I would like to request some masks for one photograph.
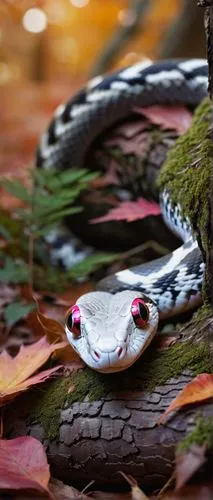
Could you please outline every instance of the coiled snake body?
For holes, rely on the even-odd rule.
[[[113,372],[125,369],[135,362],[150,342],[156,332],[159,318],[165,318],[188,309],[199,303],[201,296],[201,290],[204,268],[202,256],[196,240],[192,235],[189,221],[181,215],[181,205],[172,205],[168,192],[162,192],[159,197],[164,219],[168,226],[184,240],[183,245],[167,256],[139,266],[119,272],[115,275],[102,280],[98,286],[98,291],[82,295],[68,313],[65,328],[69,342],[90,367],[101,372]],[[164,61],[154,64],[140,63],[105,77],[97,77],[67,103],[58,108],[47,132],[42,136],[37,156],[37,165],[46,169],[53,168],[64,169],[75,165],[82,166],[86,152],[94,139],[105,129],[128,115],[135,106],[148,106],[156,104],[176,104],[181,103],[196,106],[207,93],[207,65],[205,60],[199,59],[192,60]],[[63,248],[61,248],[61,260],[63,260]]]

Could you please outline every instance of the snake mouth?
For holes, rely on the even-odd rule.
[[[98,370],[99,371],[105,371],[105,367],[108,370],[114,371],[114,367],[118,367],[119,370],[119,363],[120,361],[121,363],[125,356],[127,349],[126,345],[125,344],[123,345],[119,345],[113,350],[109,352],[102,351],[96,347],[92,348],[90,346],[89,354],[90,352],[90,357],[92,360],[91,367]],[[90,366],[90,362],[89,364],[85,359],[85,363],[86,361],[89,367]],[[95,363],[96,366],[94,366],[94,361]]]
[[[99,372],[102,373],[107,374],[124,371],[125,370],[129,368],[134,364],[135,360],[134,358],[130,363],[119,366],[119,365],[114,366],[112,365],[102,367],[104,368],[99,367],[95,368],[94,366],[93,368],[94,370]]]

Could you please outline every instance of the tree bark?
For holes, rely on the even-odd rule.
[[[84,485],[91,480],[95,480],[95,487],[104,489],[115,488],[121,489],[125,487],[123,479],[119,471],[132,475],[139,483],[145,491],[154,491],[162,487],[171,476],[174,468],[175,450],[177,444],[195,428],[197,415],[205,417],[213,417],[213,401],[209,400],[204,404],[198,404],[169,416],[163,425],[158,425],[158,420],[171,402],[193,377],[192,372],[186,367],[181,374],[156,387],[151,391],[136,390],[137,386],[143,387],[143,378],[146,373],[146,359],[142,373],[136,381],[129,369],[128,373],[130,378],[128,382],[129,390],[125,388],[125,380],[119,391],[108,392],[106,396],[90,402],[87,394],[83,401],[65,405],[60,411],[60,419],[58,429],[54,439],[48,438],[38,418],[32,416],[32,410],[35,403],[35,392],[28,392],[11,405],[4,417],[6,435],[10,438],[22,435],[32,435],[43,443],[46,449],[53,476],[77,487]],[[45,391],[45,384],[36,390],[37,396]],[[213,327],[211,321],[207,331],[212,334]],[[123,374],[120,380],[125,379]]]

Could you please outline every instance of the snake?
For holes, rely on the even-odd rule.
[[[202,297],[201,291],[205,267],[202,254],[188,218],[183,215],[180,203],[174,204],[170,198],[170,193],[165,190],[158,195],[164,221],[169,228],[182,239],[183,244],[170,253],[153,261],[120,271],[101,280],[98,284],[96,290],[82,295],[68,310],[64,326],[68,341],[89,368],[102,373],[118,372],[129,368],[142,354],[157,333],[159,320],[164,319],[191,309],[201,303]],[[181,104],[196,107],[207,94],[208,74],[207,62],[203,59],[184,59],[153,62],[143,61],[110,74],[95,77],[68,101],[57,108],[49,127],[42,135],[37,151],[36,163],[38,168],[64,170],[74,166],[83,166],[89,148],[95,139],[106,129],[127,117],[136,106],[143,106]],[[65,268],[67,255],[71,250],[68,244],[60,243],[58,250]]]

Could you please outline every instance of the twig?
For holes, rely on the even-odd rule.
[[[32,298],[34,294],[34,232],[33,234],[34,229],[33,226],[32,228],[28,228],[29,230],[29,239],[28,254],[29,274],[29,287]],[[31,209],[31,214],[33,214],[35,197],[36,193],[35,192],[35,178],[33,174],[32,179],[32,188],[31,186],[32,192],[31,204],[30,211]]]
[[[112,65],[119,52],[123,47],[126,42],[136,33],[139,28],[142,29],[142,21],[146,14],[150,6],[150,0],[132,0],[129,2],[129,6],[126,11],[127,16],[129,12],[130,21],[125,23],[121,26],[117,26],[113,33],[112,37],[104,48],[91,70],[90,76],[94,77],[107,71],[110,65]]]
[[[170,250],[165,247],[161,245],[158,242],[151,240],[150,241],[143,243],[127,251],[120,254],[120,258],[122,259],[126,259],[138,254],[146,250],[151,249],[157,252],[162,255],[164,255],[168,254],[169,251]]]
[[[158,497],[160,498],[168,489],[170,485],[174,482],[175,476],[175,471],[174,471],[171,476],[165,484],[160,491],[157,496]]]
[[[202,57],[205,50],[205,42],[204,37],[201,31],[202,27],[202,22],[199,10],[195,4],[189,0],[185,0],[179,15],[174,20],[168,31],[160,42],[159,45],[157,54],[159,59],[182,57],[183,55],[189,57]]]

